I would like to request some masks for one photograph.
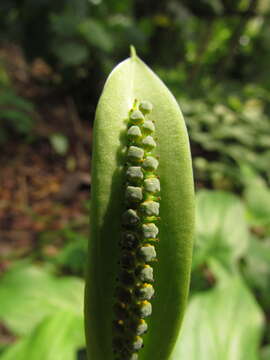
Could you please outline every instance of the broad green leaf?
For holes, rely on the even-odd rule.
[[[44,269],[35,266],[27,265],[17,265],[11,269],[0,278],[0,297],[1,301],[0,312],[0,319],[10,330],[16,334],[27,334],[41,321],[47,316],[61,311],[65,311],[71,314],[79,316],[82,314],[83,286],[83,282],[79,279],[71,277],[56,277]]]
[[[83,319],[82,315],[78,315],[70,312],[61,311],[46,318],[27,336],[14,345],[13,345],[0,356],[0,360],[63,360],[77,360],[76,353],[84,344]]]
[[[10,81],[9,74],[8,74],[6,69],[5,68],[4,64],[0,64],[0,86],[2,90],[3,87],[10,86]],[[1,104],[1,99],[0,102]]]
[[[197,235],[196,240],[193,266],[195,267],[213,258],[217,259],[226,266],[230,266],[245,253],[248,245],[249,236],[247,224],[245,218],[244,208],[241,202],[235,195],[220,191],[210,191],[202,190],[197,195],[197,204],[196,229]]]
[[[270,286],[269,278],[270,280],[270,239],[259,239],[255,237],[251,237],[249,247],[247,253],[245,257],[245,274],[252,285],[266,292],[266,296],[270,302],[269,296]]]
[[[261,352],[261,359],[259,360],[269,360],[270,356],[270,345],[268,345],[264,347],[263,348]]]
[[[59,253],[55,258],[56,263],[60,264],[60,265],[71,269],[72,273],[83,273],[85,269],[85,267],[87,256],[87,240],[86,242],[84,238],[82,238],[69,243],[67,243],[67,245],[63,247]]]
[[[89,51],[88,47],[84,44],[80,44],[79,42],[72,41],[68,41],[70,42],[56,43],[54,46],[54,52],[57,57],[61,63],[62,62],[65,66],[76,66],[80,65],[86,61],[88,59],[89,55]]]
[[[56,36],[61,36],[63,40],[61,41],[66,41],[67,38],[71,38],[75,36],[76,36],[77,27],[81,20],[80,16],[79,16],[73,12],[71,13],[64,13],[58,14],[52,13],[49,17],[52,29]]]
[[[179,360],[183,359],[194,360],[259,360],[258,352],[263,326],[263,318],[262,313],[253,296],[239,275],[235,274],[222,279],[214,289],[200,293],[192,297],[187,310],[182,330],[175,348],[170,360]]]
[[[153,310],[152,315],[147,318],[148,332],[143,336],[144,346],[139,353],[140,360],[154,359],[159,360],[167,359],[171,351],[180,328],[188,292],[191,260],[194,219],[194,201],[193,182],[190,153],[186,128],[180,109],[175,99],[163,83],[133,52],[131,57],[118,65],[110,75],[106,83],[97,108],[94,130],[94,141],[92,167],[92,191],[90,217],[91,229],[89,252],[89,267],[87,276],[85,317],[89,359],[94,360],[109,360],[113,359],[112,346],[112,322],[115,317],[113,306],[115,302],[115,292],[119,270],[117,263],[120,257],[119,241],[121,229],[122,214],[125,210],[124,193],[126,146],[127,118],[135,99],[150,101],[154,107],[148,119],[155,121],[157,146],[155,154],[159,159],[158,173],[161,185],[159,236],[160,240],[156,245],[158,262],[153,263],[154,275],[155,298],[151,300]]]
[[[31,131],[31,130],[33,126],[33,120],[30,116],[29,114],[23,112],[23,111],[15,109],[5,109],[1,110],[0,108],[0,118],[3,119],[13,127],[17,132],[22,134],[26,134]]]
[[[113,44],[113,40],[109,32],[101,22],[88,18],[88,19],[81,23],[78,28],[80,33],[90,45],[95,46],[99,48],[104,51],[108,52],[112,50]]]
[[[0,102],[1,107],[13,107],[19,110],[27,112],[30,112],[34,110],[34,108],[33,104],[29,101],[22,97],[17,95],[11,88],[7,87],[1,87],[1,91]]]
[[[245,177],[245,181],[246,185],[244,193],[244,197],[247,203],[248,212],[249,216],[249,220],[251,224],[259,226],[265,226],[270,228],[270,190],[264,180],[260,177],[255,174],[252,170],[248,168],[242,167],[243,175]]]

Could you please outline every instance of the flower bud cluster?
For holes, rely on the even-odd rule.
[[[156,173],[159,163],[154,154],[156,143],[154,138],[155,128],[154,122],[146,118],[152,110],[152,104],[147,101],[135,101],[133,107],[129,113],[127,133],[127,146],[125,176],[125,209],[122,219],[122,234],[119,242],[120,248],[120,255],[119,264],[120,270],[116,292],[116,300],[114,306],[115,318],[113,322],[113,347],[116,360],[138,360],[138,352],[143,346],[143,340],[142,335],[149,329],[145,318],[152,314],[152,306],[150,301],[154,294],[154,289],[153,285],[154,279],[153,269],[151,263],[156,261],[156,252],[155,245],[157,241],[160,203],[160,182]]]

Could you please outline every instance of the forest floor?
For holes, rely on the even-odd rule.
[[[41,58],[31,64],[27,64],[19,49],[13,45],[0,49],[0,57],[7,65],[7,72],[13,87],[18,95],[22,96],[35,105],[33,115],[35,123],[30,141],[13,136],[2,145],[0,156],[1,167],[0,178],[0,246],[0,271],[5,269],[12,258],[25,256],[35,249],[39,235],[44,231],[54,231],[61,228],[74,221],[79,222],[82,215],[87,213],[85,204],[89,198],[90,178],[91,122],[87,119],[80,119],[74,103],[63,91],[56,91],[50,84],[51,79],[54,75],[51,69]],[[68,151],[63,155],[57,154],[50,143],[50,135],[59,133],[68,139]]]

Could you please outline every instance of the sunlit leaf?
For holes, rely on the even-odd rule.
[[[261,360],[269,360],[270,356],[270,345],[267,345],[269,346],[265,346],[262,350],[261,353],[262,357]]]
[[[2,360],[64,360],[76,360],[76,353],[84,344],[83,316],[68,312],[62,311],[44,319],[30,334],[14,345],[9,348],[0,358]]]
[[[83,282],[79,279],[71,277],[56,277],[44,269],[35,266],[17,265],[2,276],[0,280],[0,297],[1,301],[0,312],[0,319],[10,330],[16,334],[27,334],[39,323],[47,316],[57,313],[59,311],[65,311],[78,316],[82,315],[83,301]]]
[[[249,237],[247,224],[245,218],[244,208],[240,200],[232,194],[220,191],[204,191],[199,192],[197,196],[197,233],[195,246],[194,263],[194,267],[213,258],[217,259],[222,263],[228,265],[234,262],[246,252]]]
[[[245,200],[246,200],[249,213],[249,219],[251,224],[261,226],[270,226],[270,190],[263,179],[255,174],[251,169],[243,167],[242,169],[245,182],[246,185],[244,193]]]
[[[251,237],[251,239],[247,254],[245,258],[245,273],[252,286],[254,286],[266,292],[266,296],[269,302],[270,281],[269,283],[270,275],[270,239],[258,239],[255,237]]]
[[[259,360],[258,351],[262,331],[263,323],[262,313],[252,294],[243,282],[240,276],[235,274],[222,279],[215,288],[206,292],[199,293],[192,298],[186,313],[181,335],[172,356],[169,360],[178,360],[182,359],[195,360]]]

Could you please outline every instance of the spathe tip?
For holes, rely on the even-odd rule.
[[[132,45],[130,45],[130,56],[132,59],[136,59],[137,57],[137,55],[135,47]]]

